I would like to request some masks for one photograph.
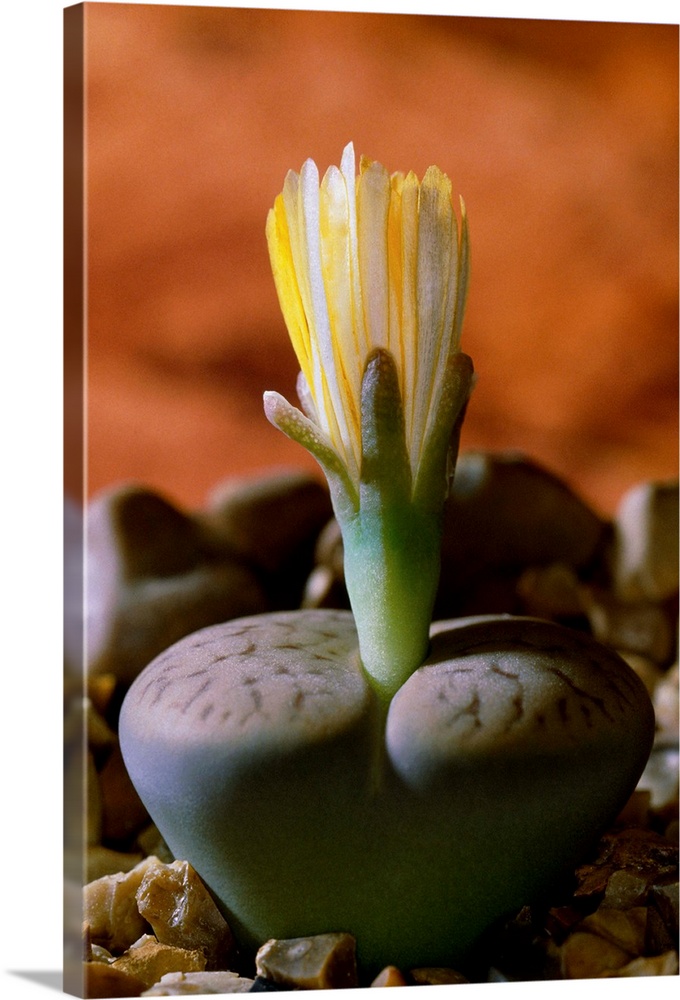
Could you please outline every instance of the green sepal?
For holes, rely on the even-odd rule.
[[[457,457],[459,439],[466,408],[474,383],[473,363],[468,355],[457,352],[451,355],[446,366],[442,395],[423,448],[423,453],[413,487],[413,503],[423,510],[427,509],[439,517],[448,492]]]
[[[405,438],[405,423],[397,370],[393,356],[387,350],[378,348],[369,355],[363,375],[361,395],[361,436],[362,450],[359,493],[361,509],[365,511],[367,504],[381,503],[400,504],[409,502],[411,492],[411,470]]]
[[[300,444],[314,457],[321,467],[327,479],[335,514],[340,523],[356,515],[359,508],[359,496],[343,461],[319,428],[312,421],[277,392],[266,391],[263,398],[265,415],[270,422],[287,436]]]

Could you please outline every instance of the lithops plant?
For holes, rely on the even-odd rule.
[[[621,659],[585,636],[540,620],[490,617],[431,624],[438,575],[442,513],[472,380],[472,363],[460,350],[460,332],[467,285],[468,239],[464,210],[458,227],[448,178],[432,166],[421,182],[363,159],[357,179],[351,144],[321,182],[312,161],[288,176],[268,220],[267,233],[278,294],[301,368],[298,410],[276,393],[265,393],[265,412],[273,423],[310,450],[324,469],[343,537],[346,579],[353,611],[290,611],[242,618],[195,632],[158,656],[133,683],[120,713],[120,741],[130,775],[174,855],[190,862],[213,892],[243,947],[255,947],[267,939],[341,930],[356,936],[359,967],[449,965],[463,959],[493,921],[530,900],[577,861],[594,836],[615,816],[635,786],[651,747],[654,714],[643,686]]]

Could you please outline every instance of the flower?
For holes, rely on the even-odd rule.
[[[403,408],[406,446],[412,474],[415,478],[445,390],[445,373],[450,356],[460,351],[460,336],[467,289],[469,254],[465,209],[462,200],[460,232],[452,203],[450,179],[433,165],[420,183],[413,172],[390,174],[380,163],[361,157],[359,177],[355,177],[354,148],[350,142],[343,151],[340,167],[331,166],[320,183],[316,163],[307,159],[299,174],[290,171],[267,219],[266,231],[273,273],[281,308],[301,370],[298,389],[303,410],[319,431],[322,442],[336,453],[353,483],[359,482],[362,460],[361,387],[367,362],[375,348],[387,350],[394,358]],[[275,417],[272,393],[267,414]]]
[[[441,515],[457,451],[458,434],[472,383],[472,362],[459,348],[467,287],[469,256],[466,216],[462,200],[460,229],[451,199],[451,181],[436,167],[429,167],[420,183],[414,173],[390,175],[382,165],[362,157],[357,178],[352,144],[344,149],[340,167],[330,167],[321,181],[314,161],[306,160],[299,174],[290,171],[268,217],[266,233],[280,305],[301,369],[297,387],[302,413],[276,392],[264,393],[265,414],[274,425],[308,449],[318,460],[328,479],[333,507],[343,535],[345,580],[358,634],[361,661],[381,701],[386,702],[425,657],[440,565]]]

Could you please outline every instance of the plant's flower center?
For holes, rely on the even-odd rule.
[[[460,232],[452,201],[451,182],[437,167],[429,167],[420,183],[414,174],[389,173],[379,163],[362,158],[357,178],[353,145],[346,146],[339,168],[332,165],[320,182],[316,163],[307,159],[299,174],[290,171],[267,219],[267,239],[279,302],[302,373],[299,389],[303,409],[329,441],[354,481],[358,481],[362,454],[360,392],[366,361],[374,347],[390,351],[396,364],[404,413],[407,451],[414,476],[441,400],[446,366],[452,352],[458,352],[467,285],[469,251],[465,212],[462,203]]]

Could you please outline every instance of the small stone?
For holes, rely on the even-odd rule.
[[[333,515],[328,489],[312,476],[299,471],[284,471],[254,478],[232,479],[218,487],[210,498],[207,511],[201,514],[201,521],[210,527],[234,553],[259,569],[272,607],[278,610],[292,609],[299,606],[305,581],[313,566],[314,551],[320,531]]]
[[[659,682],[665,676],[663,670],[650,658],[637,653],[633,653],[627,650],[617,649],[617,653],[623,658],[634,671],[643,683],[651,698]]]
[[[201,951],[205,954],[207,970],[224,968],[227,958],[234,946],[231,930],[198,875],[187,861],[175,861],[170,864],[158,864],[147,869],[136,895],[139,912],[151,926],[159,943]]]
[[[148,925],[139,913],[136,898],[136,893],[147,870],[159,863],[158,859],[151,857],[145,859],[128,872],[105,876],[85,885],[83,889],[83,913],[85,922],[89,925],[92,942],[99,944],[114,954],[124,951],[132,945],[148,929]]]
[[[671,803],[677,803],[678,799],[680,757],[677,746],[668,746],[660,745],[653,748],[648,762],[638,784],[639,789],[649,790],[652,809],[660,809]]]
[[[517,593],[523,603],[523,614],[552,619],[574,618],[582,614],[579,579],[573,568],[562,563],[555,563],[545,567],[531,567],[523,572],[517,583]]]
[[[160,980],[149,989],[142,993],[142,997],[214,995],[219,994],[250,992],[253,983],[252,979],[243,978],[234,972],[226,971],[205,971],[203,972],[173,972],[163,975]]]
[[[585,917],[579,926],[578,931],[583,931],[595,934],[614,945],[626,951],[632,958],[640,955],[644,952],[647,921],[647,909],[643,906],[632,907],[625,910],[614,909],[600,906],[597,911]]]
[[[649,877],[633,871],[619,870],[613,872],[607,882],[604,898],[602,902],[602,907],[609,907],[619,909],[626,909],[641,905],[647,898],[649,887]]]
[[[114,850],[99,844],[88,848],[86,855],[86,878],[88,883],[104,877],[129,872],[145,858],[143,853],[131,853]]]
[[[108,673],[98,675],[94,675],[87,678],[87,696],[95,711],[103,718],[106,716],[114,693],[117,685],[117,681],[115,675]]]
[[[351,988],[358,985],[354,937],[345,933],[330,933],[292,939],[270,940],[259,949],[256,958],[257,975],[301,989],[318,989]]]
[[[560,949],[561,969],[562,978],[575,979],[596,978],[626,965],[632,957],[628,951],[597,935],[582,931],[576,931],[569,936]]]
[[[125,486],[98,495],[90,504],[87,521],[88,531],[88,674],[113,674],[117,680],[129,684],[147,663],[177,640],[202,627],[244,615],[267,611],[269,604],[257,575],[227,548],[225,542],[197,517],[184,513],[154,491],[135,485]]]
[[[337,582],[331,570],[326,566],[317,566],[311,572],[306,582],[300,606],[304,609],[333,607],[333,597]]]
[[[575,907],[567,905],[557,907],[553,907],[548,911],[546,919],[546,928],[552,939],[556,939],[560,943],[565,939],[568,934],[583,918],[583,913]]]
[[[122,956],[114,961],[111,967],[125,972],[141,981],[147,990],[160,980],[163,975],[170,972],[199,972],[205,970],[205,958],[202,952],[160,944],[153,936],[145,935],[128,949]]]
[[[624,602],[608,592],[592,587],[582,587],[584,611],[587,615],[594,637],[600,642],[613,648],[647,657],[657,664],[668,663],[674,649],[675,638],[669,617],[660,605],[646,601]]]
[[[616,512],[614,523],[613,577],[616,594],[627,600],[648,599],[654,601],[662,601],[678,593],[678,517],[679,503],[677,482],[646,482],[634,487],[624,495]]]
[[[395,966],[385,966],[371,983],[371,987],[386,987],[407,986],[407,981],[401,971]]]
[[[630,870],[648,878],[650,886],[677,872],[678,848],[663,836],[651,830],[625,827],[605,834],[599,842],[595,859],[578,867],[575,872],[576,884],[574,895],[575,900],[591,898],[605,893],[609,878],[618,870]]]
[[[615,971],[609,971],[602,974],[602,978],[621,977],[673,976],[678,974],[678,950],[670,950],[661,955],[640,957]]]
[[[653,694],[653,702],[658,730],[668,742],[677,744],[680,721],[679,710],[679,691],[680,687],[678,665],[676,662],[658,681]]]
[[[342,534],[339,523],[335,518],[329,520],[320,533],[317,542],[315,550],[315,564],[327,567],[338,580],[344,580],[344,550]]]
[[[145,988],[145,983],[134,975],[124,970],[102,962],[86,962],[83,967],[84,989],[84,995],[89,998],[110,998],[139,997]]]
[[[470,981],[454,969],[435,967],[424,967],[410,970],[409,975],[415,985],[438,985],[461,984],[467,983]]]
[[[455,615],[513,611],[512,603],[516,582],[526,569],[560,564],[577,570],[591,562],[607,532],[606,525],[564,482],[545,469],[518,453],[491,453],[470,451],[459,455],[450,496],[445,507],[442,547],[442,570],[435,617],[443,618]],[[503,579],[508,586],[501,589]],[[489,581],[495,584],[489,591]]]

